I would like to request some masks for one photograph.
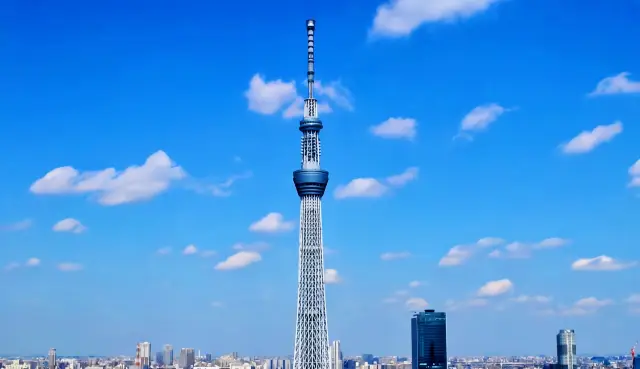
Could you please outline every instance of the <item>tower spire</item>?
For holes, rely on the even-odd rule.
[[[310,19],[306,21],[307,27],[307,35],[308,57],[307,79],[308,89],[308,99],[313,99],[313,95],[314,73],[314,42],[315,24],[315,20]]]

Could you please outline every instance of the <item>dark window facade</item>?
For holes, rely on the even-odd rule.
[[[446,314],[443,312],[436,312],[433,310],[426,310],[423,312],[417,313],[413,316],[411,325],[412,343],[412,369],[447,369],[446,330]]]

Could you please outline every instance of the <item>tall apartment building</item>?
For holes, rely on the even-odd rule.
[[[330,369],[343,369],[343,355],[341,349],[341,344],[339,340],[334,340],[330,348]]]
[[[195,363],[195,352],[193,348],[182,348],[180,352],[180,355],[178,360],[178,364],[179,368],[184,369],[188,369],[192,367]]]
[[[426,311],[417,313],[412,317],[411,324],[412,362],[412,369],[448,369],[446,330],[446,313],[433,310],[424,310]]]
[[[575,338],[575,333],[573,329],[564,329],[560,330],[556,337],[557,339],[557,359],[558,357],[557,369],[576,369],[577,367],[576,347]]]
[[[163,348],[163,358],[164,366],[167,367],[172,366],[174,363],[174,354],[172,345],[166,344],[165,344]]]
[[[57,353],[55,348],[50,348],[49,352],[48,353],[48,365],[49,369],[56,369],[57,365]]]

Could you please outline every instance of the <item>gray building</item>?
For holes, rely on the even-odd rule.
[[[49,369],[55,369],[57,366],[57,355],[56,350],[55,348],[51,348],[48,353],[48,365]]]
[[[575,338],[575,333],[573,329],[564,329],[559,331],[557,335],[557,355],[558,361],[557,365],[555,369],[576,369],[577,367],[576,347]]]
[[[163,364],[165,367],[172,366],[174,363],[174,355],[173,348],[170,344],[165,344],[163,348]]]
[[[180,352],[180,354],[178,364],[179,368],[183,369],[187,369],[193,367],[195,363],[195,352],[193,348],[182,348]]]

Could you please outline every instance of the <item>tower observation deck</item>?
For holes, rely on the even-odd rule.
[[[324,194],[328,181],[328,172],[320,168],[320,158],[321,154],[319,132],[324,127],[318,116],[317,101],[313,95],[315,71],[314,66],[314,52],[315,20],[307,20],[307,76],[308,96],[304,102],[304,114],[299,126],[302,133],[301,144],[301,169],[294,171],[293,180],[300,199],[300,222],[298,288],[296,326],[293,369],[330,369],[324,274],[321,198]]]

